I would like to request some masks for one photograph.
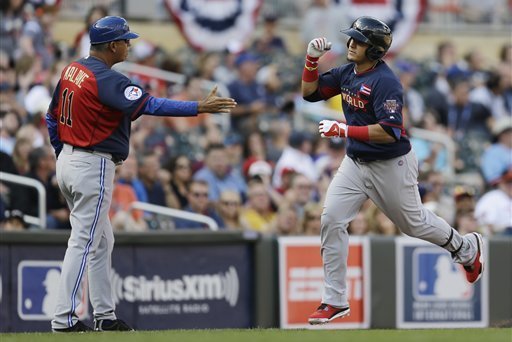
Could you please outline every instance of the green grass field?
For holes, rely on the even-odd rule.
[[[90,333],[76,334],[29,333],[7,334],[0,334],[0,342],[58,342],[62,341],[119,342],[151,342],[155,341],[170,342],[269,342],[273,341],[282,342],[364,342],[370,341],[385,342],[507,342],[512,342],[512,328],[490,328],[488,329],[450,329],[428,330],[285,330],[273,329],[221,330],[179,330],[157,331],[143,331],[124,333]]]

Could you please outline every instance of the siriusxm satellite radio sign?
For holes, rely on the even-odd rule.
[[[479,327],[484,327],[488,325],[488,309],[487,274],[485,273],[481,280],[475,284],[471,284],[466,280],[465,273],[462,266],[452,262],[450,253],[438,247],[416,239],[408,238],[398,238],[396,242],[397,246],[396,260],[397,276],[397,328]]]

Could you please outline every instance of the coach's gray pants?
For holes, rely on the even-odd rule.
[[[76,309],[82,298],[82,282],[87,271],[90,299],[94,312],[94,317],[98,319],[115,319],[114,309],[115,305],[112,295],[111,282],[111,254],[114,243],[114,237],[108,215],[112,196],[115,168],[115,164],[108,158],[82,151],[75,150],[66,144],[57,161],[57,181],[71,211],[70,220],[72,228],[63,264],[59,288],[59,295],[52,327],[59,329],[73,326],[77,321]]]
[[[422,205],[417,185],[418,169],[418,162],[412,149],[408,154],[388,160],[365,163],[357,162],[346,156],[341,164],[327,191],[321,222],[321,251],[324,269],[324,290],[322,303],[340,307],[348,306],[346,278],[349,236],[347,230],[348,224],[354,219],[363,203],[369,198],[389,217],[402,232],[408,235],[419,238],[440,246],[451,252],[459,250],[453,259],[456,263],[469,264],[475,256],[477,251],[476,240],[463,237],[443,220],[427,209]],[[449,244],[449,237],[453,232],[453,236]]]

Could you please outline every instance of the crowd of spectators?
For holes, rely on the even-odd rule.
[[[321,139],[315,134],[317,122],[301,113],[302,100],[298,92],[304,57],[291,55],[277,29],[279,18],[274,15],[265,15],[261,22],[262,28],[246,46],[232,47],[223,52],[166,51],[144,37],[133,42],[131,62],[187,75],[184,84],[173,84],[139,73],[131,73],[129,77],[153,94],[180,100],[200,100],[205,94],[204,79],[222,84],[239,104],[229,117],[227,126],[219,117],[208,115],[192,118],[140,118],[133,123],[130,155],[117,170],[111,210],[112,225],[119,231],[206,229],[206,224],[180,218],[171,219],[145,211],[130,208],[133,202],[142,202],[208,216],[225,230],[244,230],[283,235],[319,235],[323,198],[330,180],[345,155],[345,141],[341,139]],[[424,60],[407,60],[398,55],[388,62],[403,82],[405,98],[404,114],[406,129],[421,129],[449,139],[456,145],[455,163],[450,165],[448,149],[441,143],[414,136],[411,140],[420,162],[419,190],[423,203],[462,232],[480,231],[488,235],[512,233],[512,45],[505,41],[495,63],[485,60],[478,48],[468,51],[457,51],[457,46],[448,40],[439,44],[433,56]],[[75,45],[69,46],[52,39],[52,28],[59,13],[54,6],[39,6],[37,1],[12,0],[2,2],[0,17],[0,171],[33,178],[41,182],[46,189],[47,229],[69,229],[69,212],[55,181],[55,155],[50,147],[44,116],[53,91],[64,65],[87,54],[88,41],[87,28],[96,19],[108,13],[107,7],[93,7],[87,15],[84,29],[76,33]],[[0,185],[0,218],[3,230],[27,229],[26,215],[37,216],[37,196],[33,190],[3,181]],[[399,235],[399,229],[369,200],[348,228],[351,234]],[[330,63],[343,63],[343,52],[334,49],[326,59]],[[315,103],[317,116],[331,109]],[[456,177],[448,177],[450,167],[454,168]]]

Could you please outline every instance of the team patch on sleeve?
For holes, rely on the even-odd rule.
[[[132,101],[139,99],[142,95],[143,94],[142,89],[136,86],[131,85],[127,87],[126,86],[124,93],[125,98]]]
[[[383,105],[383,107],[384,111],[388,114],[394,114],[399,112],[400,108],[399,108],[400,106],[397,100],[386,100]]]

